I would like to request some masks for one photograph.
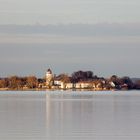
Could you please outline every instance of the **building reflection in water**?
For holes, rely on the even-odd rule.
[[[85,129],[94,127],[90,124],[92,120],[93,119],[94,119],[92,108],[93,106],[92,97],[87,97],[76,95],[67,94],[59,93],[61,94],[46,93],[46,128],[47,138],[54,139],[59,137],[59,139],[68,137],[66,136],[73,136],[74,134],[79,135],[79,131],[80,132],[82,133]]]
[[[62,133],[63,131],[63,122],[64,112],[63,114],[64,109],[63,94],[59,95],[51,95],[50,93],[46,93],[46,125],[47,137],[50,138],[53,136],[54,137]]]

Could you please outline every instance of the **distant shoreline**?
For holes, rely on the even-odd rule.
[[[126,76],[122,77],[118,77],[117,75],[113,75],[110,77],[109,78],[99,77],[96,75],[91,71],[81,71],[81,70],[74,72],[70,75],[64,73],[58,74],[60,75],[53,74],[51,69],[48,69],[44,78],[38,78],[35,76],[30,76],[20,77],[15,75],[15,76],[6,77],[4,78],[0,78],[0,91],[44,91],[48,90],[52,91],[55,90],[60,90],[65,91],[63,90],[82,91],[107,91],[118,90],[122,91],[127,90],[132,90],[134,89],[139,90],[140,88],[140,78],[131,78]]]
[[[99,91],[125,91],[136,90],[140,90],[138,89],[118,89],[120,90],[116,89],[102,89],[96,90],[98,89],[94,90],[96,89],[37,89],[39,88],[31,89],[16,89],[4,88],[0,88],[0,91],[96,91],[94,92]]]

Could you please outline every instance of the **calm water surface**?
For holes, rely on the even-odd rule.
[[[140,91],[131,91],[97,92],[88,92],[54,91],[35,92],[16,91],[18,92],[10,91],[1,91],[0,94],[0,140],[140,140]]]

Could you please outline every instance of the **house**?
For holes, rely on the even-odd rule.
[[[72,89],[73,87],[73,83],[66,83],[66,89]]]
[[[112,88],[115,88],[116,87],[115,83],[111,81],[111,82],[108,83],[110,84]]]
[[[92,82],[92,88],[95,90],[103,90],[105,87],[106,81],[102,79],[99,79]]]
[[[67,76],[69,75],[64,74],[60,74],[60,75],[54,78],[54,84],[55,86],[59,86],[59,88],[64,89],[72,89],[73,87],[73,85],[71,77]]]
[[[74,86],[74,88],[79,89],[81,88],[81,83],[75,83]]]
[[[60,80],[55,79],[54,81],[54,85],[59,85],[59,87],[62,83],[62,81]]]
[[[92,86],[91,82],[87,81],[83,81],[79,82],[75,84],[75,88],[78,89],[82,88],[83,89],[87,88],[91,88]]]

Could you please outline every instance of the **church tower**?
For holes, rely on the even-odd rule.
[[[53,75],[51,69],[48,69],[46,73],[46,85],[48,88],[52,88],[51,87],[53,84]]]

